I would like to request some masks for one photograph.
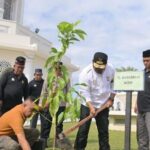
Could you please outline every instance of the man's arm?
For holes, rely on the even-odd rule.
[[[96,111],[94,107],[91,102],[92,101],[89,101],[86,103],[90,110],[90,113],[93,115],[95,115]]]
[[[114,101],[114,99],[116,94],[115,93],[111,93],[106,103],[106,104],[108,108],[112,106]]]
[[[31,95],[32,87],[32,81],[30,81],[28,85],[28,91],[29,97]]]
[[[29,89],[28,80],[26,78],[24,89],[24,101],[29,95]]]
[[[31,148],[25,137],[24,133],[20,133],[16,135],[19,143],[21,146],[22,150],[31,150]]]
[[[1,111],[2,108],[4,95],[4,89],[7,83],[7,80],[8,74],[9,73],[5,72],[1,74],[0,79],[0,116],[2,112],[1,113],[2,109]]]
[[[81,95],[85,98],[86,102],[86,104],[89,108],[90,109],[90,113],[93,115],[95,115],[96,111],[94,107],[91,102],[92,102],[90,91],[90,86],[91,86],[89,82],[89,77],[86,73],[85,75],[85,72],[82,72],[79,77],[79,83],[84,83],[87,85],[85,86],[80,86],[80,91]]]

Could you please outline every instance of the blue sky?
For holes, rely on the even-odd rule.
[[[150,48],[150,1],[146,0],[124,0],[126,1],[118,0],[79,0],[25,0],[24,17],[24,25],[30,27],[33,32],[36,27],[40,28],[40,34],[52,42],[56,48],[59,44],[57,38],[57,30],[56,26],[59,22],[64,21],[74,22],[78,20],[81,20],[79,27],[86,31],[87,35],[84,41],[79,42],[74,45],[70,47],[69,51],[67,54],[72,60],[76,65],[80,66],[81,69],[90,63],[92,59],[93,55],[96,51],[101,51],[107,53],[109,57],[109,62],[111,62],[114,66],[116,68],[123,66],[131,66],[141,70],[143,69],[142,58],[142,51]]]

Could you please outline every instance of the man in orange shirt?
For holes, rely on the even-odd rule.
[[[34,109],[34,105],[33,101],[34,101],[33,97],[28,97],[24,103],[19,105],[18,105],[9,111],[5,113],[1,118],[0,116],[0,149],[5,150],[20,150],[18,149],[22,148],[22,150],[31,150],[31,147],[38,138],[39,137],[39,133],[37,129],[24,129],[23,126],[26,119],[26,118],[31,116]]]

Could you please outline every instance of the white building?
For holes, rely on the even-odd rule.
[[[12,66],[14,63],[16,57],[19,56],[24,56],[26,59],[25,73],[29,80],[31,80],[33,76],[33,73],[35,68],[44,68],[45,61],[49,55],[52,44],[52,43],[48,41],[48,40],[40,36],[36,33],[31,31],[23,25],[23,18],[24,0],[0,0],[0,72],[8,66]],[[71,73],[78,70],[78,67],[74,66],[69,58],[65,56],[63,60],[64,63],[68,68],[70,72]]]

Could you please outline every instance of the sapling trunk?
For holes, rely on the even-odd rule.
[[[52,120],[54,129],[54,133],[53,144],[53,150],[55,150],[56,146],[56,114],[55,114]]]

